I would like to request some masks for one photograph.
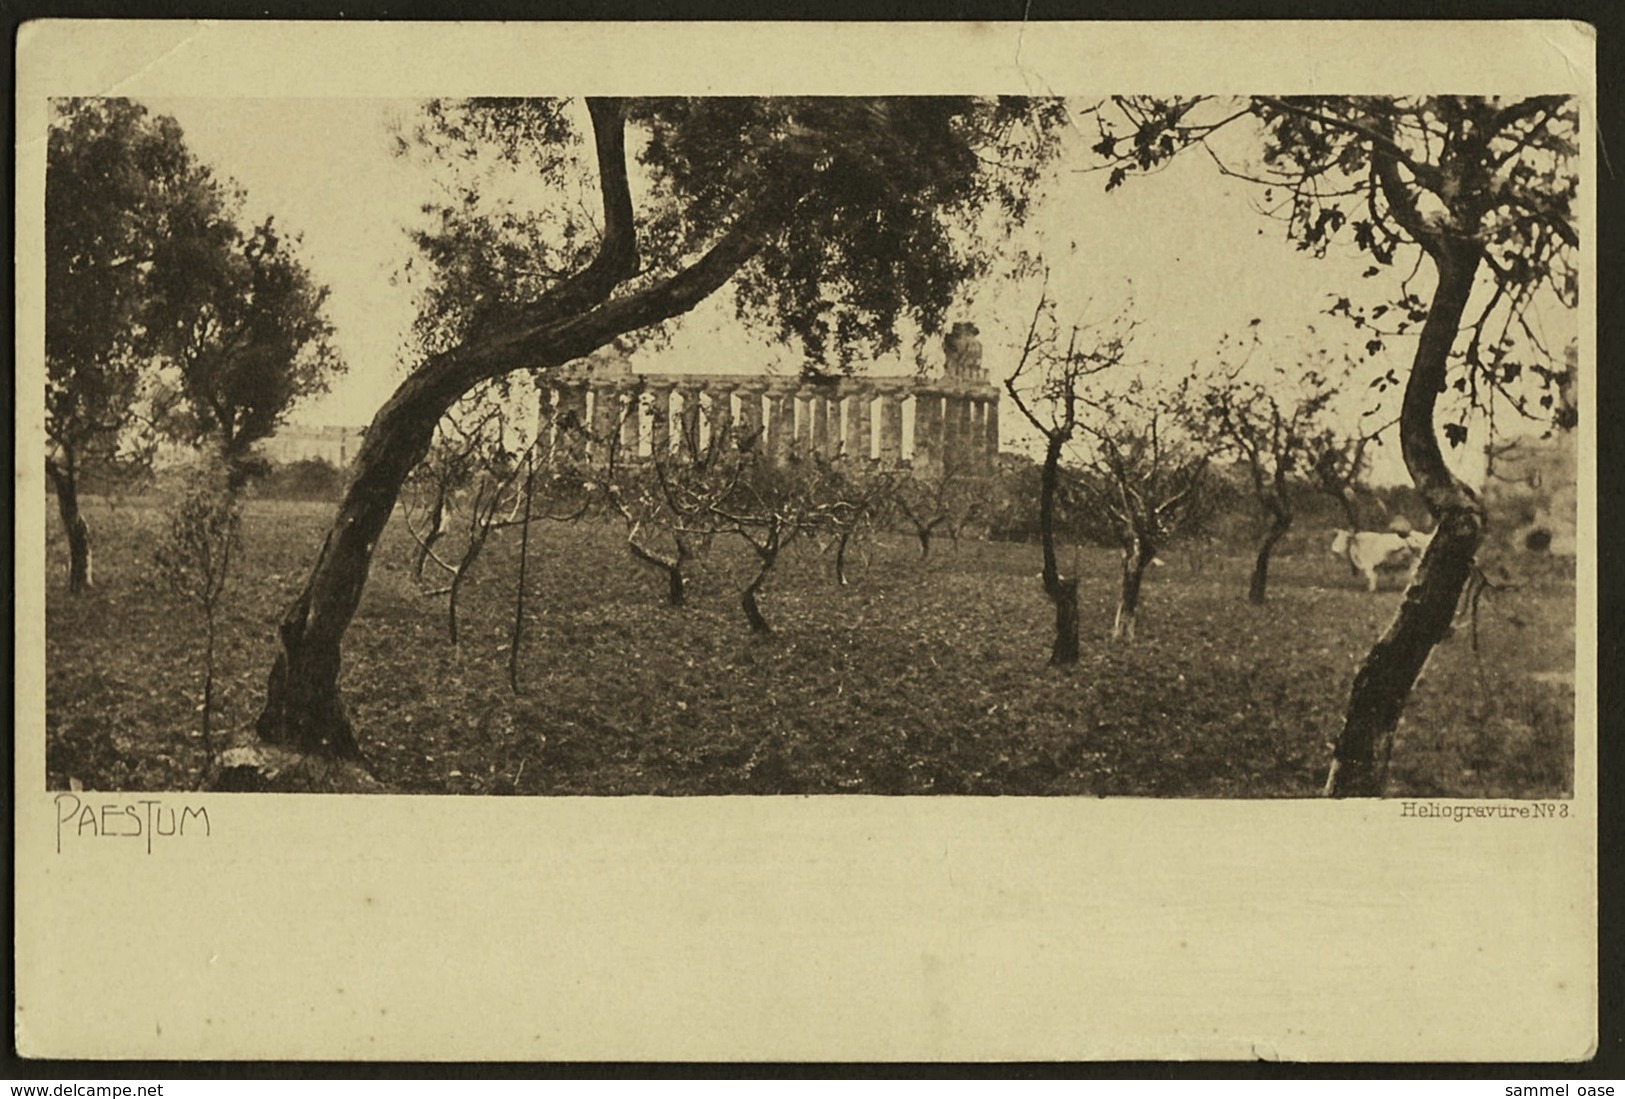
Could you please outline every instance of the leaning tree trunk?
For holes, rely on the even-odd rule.
[[[916,524],[916,533],[920,548],[920,557],[922,561],[929,558],[931,547],[931,540],[936,521],[924,526]]]
[[[1476,494],[1449,471],[1440,449],[1433,422],[1437,394],[1445,390],[1448,360],[1473,286],[1480,255],[1475,244],[1446,242],[1434,255],[1440,280],[1418,343],[1404,397],[1400,425],[1401,448],[1413,481],[1436,518],[1436,530],[1394,621],[1371,650],[1355,677],[1343,728],[1336,744],[1325,793],[1337,797],[1379,797],[1384,793],[1395,731],[1409,693],[1432,651],[1446,636],[1484,534],[1485,514]]]
[[[357,759],[362,757],[338,689],[342,639],[358,607],[377,542],[394,509],[407,476],[428,452],[437,423],[462,394],[485,378],[500,375],[515,356],[508,339],[498,337],[439,356],[407,378],[375,416],[356,455],[345,492],[304,588],[285,613],[279,628],[281,647],[268,677],[266,701],[254,725],[260,741],[306,753]],[[570,340],[559,340],[558,345],[528,356],[540,367],[552,366],[582,354]]]
[[[1139,599],[1145,570],[1156,555],[1156,549],[1150,540],[1135,534],[1125,546],[1122,555],[1120,600],[1113,627],[1112,638],[1114,642],[1130,643],[1135,640]]]
[[[435,385],[409,378],[375,417],[358,452],[346,491],[305,587],[287,611],[279,628],[281,648],[268,678],[266,701],[254,727],[262,741],[306,752],[360,759],[360,751],[338,689],[341,640],[358,606],[377,542],[393,510],[406,477],[427,452],[436,424],[461,392],[451,385]]]
[[[1043,554],[1043,587],[1055,610],[1055,633],[1050,661],[1051,667],[1076,664],[1079,656],[1078,635],[1078,577],[1062,577],[1059,573],[1055,548],[1055,500],[1058,486],[1060,457],[1066,438],[1057,432],[1049,436],[1041,479],[1039,523]]]
[[[741,600],[742,608],[752,631],[759,635],[771,635],[774,631],[761,611],[757,597],[765,583],[776,561],[778,546],[773,543],[766,551],[760,551],[761,565],[755,577],[742,593]]]
[[[304,589],[285,615],[280,628],[281,649],[269,676],[266,702],[255,724],[260,740],[310,753],[357,757],[360,753],[338,689],[342,638],[358,607],[376,544],[393,510],[406,477],[427,452],[436,423],[458,398],[482,381],[506,375],[520,366],[543,371],[584,356],[616,337],[685,313],[725,284],[758,250],[771,226],[746,211],[700,259],[665,280],[611,300],[613,291],[638,271],[639,259],[626,159],[623,103],[609,99],[589,99],[604,207],[604,230],[599,252],[587,266],[530,304],[491,321],[459,348],[432,356],[410,375],[375,417],[357,454],[346,491]]]
[[[445,534],[446,524],[447,487],[442,480],[437,484],[435,502],[431,511],[431,520],[429,528],[420,541],[413,568],[414,580],[422,580],[425,566],[436,542]]]
[[[1249,589],[1249,601],[1255,605],[1263,605],[1266,601],[1266,594],[1268,569],[1272,552],[1276,545],[1289,529],[1292,520],[1290,514],[1275,512],[1271,526],[1262,542],[1256,558]]]
[[[674,607],[684,605],[686,597],[685,582],[683,568],[685,556],[680,543],[678,553],[669,558],[661,556],[638,543],[635,536],[629,536],[627,544],[629,551],[634,558],[661,570],[667,578],[667,604]]]
[[[61,521],[69,548],[69,592],[76,594],[84,592],[92,586],[92,558],[88,526],[81,513],[78,500],[76,471],[71,462],[63,464],[48,460],[47,469],[53,481]]]

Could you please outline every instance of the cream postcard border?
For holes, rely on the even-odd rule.
[[[1589,425],[1581,445],[1577,787],[1566,818],[1535,821],[1401,819],[1399,803],[926,798],[499,799],[189,795],[163,801],[208,809],[210,837],[142,852],[54,846],[54,803],[44,788],[42,317],[41,243],[45,98],[54,95],[356,97],[503,94],[1350,92],[1574,93],[1594,118],[1594,34],[1564,23],[668,24],[434,24],[51,21],[24,25],[18,40],[16,705],[17,1041],[24,1055],[103,1058],[500,1059],[1063,1059],[1556,1060],[1588,1057],[1596,1042],[1595,445]],[[1582,408],[1595,409],[1595,157],[1583,167]]]

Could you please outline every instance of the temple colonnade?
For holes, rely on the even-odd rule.
[[[646,374],[633,372],[627,359],[610,355],[592,357],[542,381],[539,438],[555,446],[574,448],[595,462],[702,454],[714,439],[730,437],[754,447],[775,462],[804,456],[969,473],[990,470],[999,447],[999,392],[982,370],[975,326],[958,323],[944,340],[945,366],[938,376],[789,378],[741,374]]]
[[[832,382],[809,383],[738,375],[632,375],[620,378],[567,379],[542,386],[539,437],[555,445],[579,449],[596,462],[609,460],[612,448],[622,461],[702,453],[714,439],[731,436],[755,447],[773,461],[786,461],[794,456],[871,461],[890,466],[908,463],[966,471],[990,469],[999,445],[998,393],[989,386],[980,392],[907,378],[845,378]]]

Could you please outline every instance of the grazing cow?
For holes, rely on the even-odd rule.
[[[1335,531],[1330,551],[1333,555],[1347,560],[1353,569],[1365,577],[1368,591],[1377,591],[1379,572],[1393,573],[1407,570],[1413,573],[1431,538],[1431,534],[1366,531],[1352,532],[1340,529]]]

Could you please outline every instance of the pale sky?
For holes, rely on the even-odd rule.
[[[1131,357],[1178,377],[1254,318],[1263,319],[1262,335],[1286,349],[1297,346],[1310,324],[1331,346],[1360,348],[1367,336],[1323,312],[1336,295],[1371,295],[1397,285],[1399,275],[1361,280],[1369,259],[1349,245],[1320,260],[1286,242],[1280,225],[1256,212],[1257,188],[1219,175],[1204,156],[1186,155],[1157,176],[1132,179],[1112,193],[1104,193],[1104,176],[1070,171],[1087,160],[1072,150],[1046,203],[1021,232],[1027,247],[1043,252],[1052,268],[1050,288],[1064,315],[1111,315],[1131,294],[1139,323]],[[303,235],[303,255],[316,278],[330,286],[329,312],[349,371],[329,395],[294,412],[293,422],[365,425],[403,376],[401,349],[414,312],[411,291],[390,279],[412,253],[403,229],[437,192],[425,168],[393,155],[392,123],[413,120],[414,101],[363,99],[142,99],[150,109],[177,117],[196,156],[245,188],[249,218],[274,214],[281,229]],[[671,347],[635,356],[635,368],[651,372],[794,372],[800,357],[737,327],[726,288],[683,319]],[[985,366],[996,383],[1013,367],[1037,294],[1037,282],[971,287],[968,304],[953,320],[973,320],[981,329]],[[1369,403],[1363,380],[1391,367],[1402,375],[1415,342],[1396,341],[1361,375],[1359,402]],[[1396,442],[1380,448],[1372,478],[1379,481],[1405,480]],[[1032,438],[1014,407],[1003,408],[1004,445],[1018,448]],[[1478,453],[1483,439],[1476,431],[1474,443],[1453,455],[1468,477],[1478,473],[1465,452]],[[896,373],[912,367],[900,361],[872,366],[875,373]],[[1573,329],[1572,315],[1555,322]]]

